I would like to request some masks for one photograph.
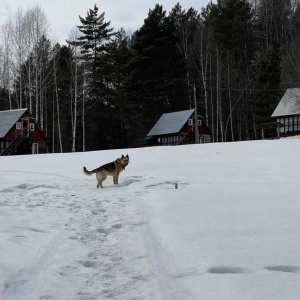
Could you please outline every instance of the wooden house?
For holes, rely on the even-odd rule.
[[[212,140],[212,135],[210,130],[204,121],[203,117],[198,115],[197,120],[198,124],[196,124],[195,110],[193,108],[189,110],[181,111],[163,114],[157,122],[149,132],[147,136],[147,145],[151,146],[156,145],[177,145],[190,144],[195,143],[196,138],[196,134],[195,130],[198,130],[199,134],[199,143],[210,143]]]
[[[40,129],[35,120],[30,114],[27,108],[22,109],[9,110],[5,111],[0,111],[0,155],[13,155],[30,154],[47,153],[47,140],[45,135],[41,129]]]
[[[271,117],[276,120],[276,126],[278,134],[278,137],[284,137],[298,135],[300,134],[300,88],[288,88],[273,113]]]

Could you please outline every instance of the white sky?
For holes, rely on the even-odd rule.
[[[133,31],[142,26],[145,18],[147,18],[149,9],[153,9],[157,3],[162,4],[164,9],[168,12],[179,2],[184,9],[192,7],[199,12],[201,12],[202,7],[206,7],[210,0],[185,0],[177,1],[163,0],[159,2],[156,0],[108,0],[104,1],[90,0],[5,0],[0,0],[0,24],[3,24],[9,17],[14,15],[18,8],[25,10],[32,7],[38,3],[46,14],[51,26],[53,39],[61,43],[65,43],[65,39],[68,39],[70,32],[76,25],[80,25],[78,16],[85,17],[88,10],[93,8],[95,3],[99,8],[99,13],[105,12],[105,21],[111,21],[111,26],[115,28],[116,30],[122,27],[126,30],[130,29]]]
[[[74,300],[94,299],[179,300],[247,300],[251,299],[272,300],[299,300],[300,290],[300,208],[299,157],[300,136],[288,139],[143,148],[72,153],[13,156],[0,156],[0,300],[35,300],[39,299]],[[118,186],[114,186],[111,176],[103,183],[104,189],[97,188],[95,175],[89,177],[83,174],[82,167],[86,166],[89,171],[128,153],[130,157],[130,163],[120,175]]]

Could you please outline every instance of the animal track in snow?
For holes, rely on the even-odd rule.
[[[222,266],[215,266],[217,267],[212,267],[208,269],[206,273],[217,274],[235,274],[250,273],[246,269],[238,267]],[[263,268],[269,271],[283,272],[290,273],[300,273],[300,268],[299,266],[285,265],[276,265],[272,266],[268,266]]]
[[[51,299],[55,299],[55,298],[49,295],[43,295],[39,297],[39,300],[41,300],[48,299],[46,300]]]
[[[104,234],[106,236],[110,235],[112,232],[112,228],[98,228],[96,231],[99,233]]]
[[[85,267],[90,268],[96,268],[98,267],[98,263],[93,261],[85,260],[87,261],[78,261],[79,263]]]
[[[111,227],[115,229],[120,229],[124,226],[122,225],[124,224],[118,223],[111,226]]]
[[[277,265],[275,266],[271,266],[265,267],[266,270],[273,271],[281,272],[296,273],[300,273],[300,268],[298,266],[286,265]]]
[[[60,267],[61,272],[60,270],[59,275],[64,276],[69,276],[69,275],[74,273],[74,270],[76,270],[76,267],[70,266],[64,266]]]
[[[215,266],[217,267],[213,267],[207,270],[207,273],[218,274],[235,274],[246,273],[248,272],[244,269],[239,267],[221,266]]]

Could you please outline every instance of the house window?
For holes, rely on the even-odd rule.
[[[16,129],[19,130],[21,129],[21,122],[17,122],[16,125]]]
[[[284,118],[278,118],[277,121],[278,122],[282,124],[283,126],[283,127],[279,127],[279,131],[280,133],[284,133],[285,130],[284,129]]]
[[[298,116],[294,116],[294,131],[298,131],[299,129],[299,117]]]
[[[284,125],[284,126],[279,129],[280,132],[283,133],[291,132],[300,131],[300,116],[290,116],[292,117],[279,118],[276,120]]]
[[[202,120],[198,120],[198,126],[201,126],[202,124]]]
[[[200,137],[200,144],[206,143],[205,142],[205,138],[204,137]]]
[[[282,118],[278,120],[284,125],[281,129],[280,127],[280,132],[284,133],[288,132],[288,118]]]
[[[30,123],[30,131],[34,131],[35,129],[35,124],[34,123]]]
[[[193,123],[193,119],[189,119],[188,121],[188,125],[191,125],[192,127]]]

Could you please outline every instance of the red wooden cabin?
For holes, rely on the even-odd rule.
[[[212,134],[210,130],[205,122],[203,117],[198,115],[196,119],[195,112],[194,108],[189,110],[181,111],[163,114],[147,135],[147,143],[149,146],[154,145],[177,145],[190,144],[195,143],[195,131],[198,130],[199,136],[199,143],[208,143],[212,142]]]
[[[13,155],[30,154],[47,153],[47,139],[45,135],[38,125],[35,120],[30,114],[27,108],[22,109],[10,110],[4,111],[0,111],[0,155]]]

